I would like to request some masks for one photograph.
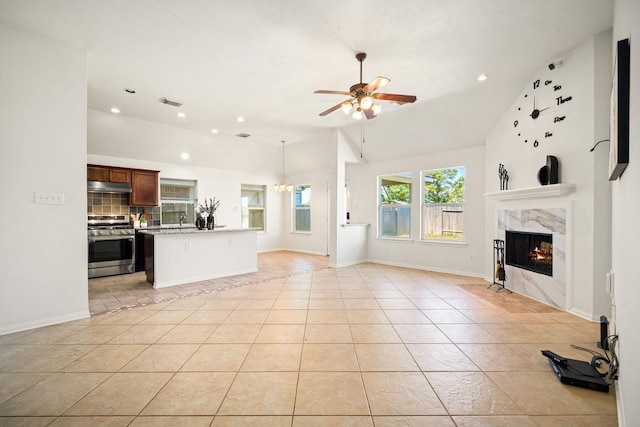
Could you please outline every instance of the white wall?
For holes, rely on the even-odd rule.
[[[607,120],[609,99],[606,88],[611,81],[602,68],[610,54],[609,43],[611,33],[607,32],[591,38],[563,56],[563,66],[550,72],[546,64],[541,64],[541,70],[528,81],[523,83],[524,90],[486,138],[486,192],[499,191],[498,167],[501,162],[509,172],[509,189],[518,189],[538,187],[537,172],[546,162],[546,155],[556,155],[560,164],[560,183],[576,184],[576,191],[568,196],[551,200],[571,208],[575,215],[567,220],[573,228],[574,242],[569,242],[573,267],[569,275],[569,287],[574,286],[570,296],[572,303],[571,312],[596,321],[602,314],[609,315],[610,298],[605,291],[605,274],[609,267],[609,244],[606,238],[606,214],[608,195],[605,175],[596,175],[596,171],[601,171],[606,160],[599,151],[592,154],[589,150],[597,140],[608,138]],[[524,120],[516,108],[532,106],[532,82],[538,79],[544,82],[548,79],[563,86],[562,93],[563,97],[572,96],[572,100],[561,107],[553,115],[566,115],[565,120],[548,128],[555,134],[549,139],[541,139],[539,147],[534,148],[530,142],[525,144],[514,128],[514,119]],[[496,231],[495,202],[488,200],[486,205],[487,219],[486,228],[487,238],[492,239]],[[485,270],[486,277],[492,277],[494,269],[489,250],[486,255]],[[529,99],[524,98],[524,93],[530,93]],[[599,198],[595,197],[597,187]]]
[[[638,307],[640,300],[640,262],[638,262],[638,242],[640,242],[640,225],[639,221],[640,201],[638,186],[640,182],[640,107],[640,45],[640,3],[636,0],[615,0],[613,43],[626,38],[630,38],[631,48],[630,137],[630,163],[620,180],[612,183],[612,265],[615,276],[615,331],[619,336],[620,377],[617,390],[619,426],[636,426],[640,417],[640,407],[637,403],[640,395],[640,335],[637,330],[640,323],[640,311]]]
[[[328,255],[327,206],[328,201],[327,184],[330,180],[330,175],[328,171],[317,171],[304,174],[287,176],[289,182],[294,185],[311,185],[311,232],[294,232],[292,222],[293,214],[292,193],[287,192],[283,193],[283,209],[282,213],[283,229],[283,237],[285,242],[284,249],[319,255]]]
[[[86,59],[85,52],[0,24],[0,92],[3,98],[0,104],[0,141],[2,152],[0,156],[0,234],[2,241],[0,248],[0,334],[81,318],[88,316],[86,213],[86,116],[87,94]],[[36,191],[64,193],[64,205],[35,205],[33,196]]]
[[[352,222],[372,224],[368,229],[368,260],[372,262],[482,277],[483,273],[485,246],[491,246],[491,241],[486,241],[484,233],[484,184],[485,180],[484,147],[477,147],[361,165],[347,165],[345,178],[351,180],[352,194]],[[420,242],[420,170],[465,166],[465,204],[464,221],[465,244],[439,243]],[[412,212],[412,238],[407,240],[383,239],[377,237],[377,203],[378,197],[377,176],[398,173],[411,172],[413,177]],[[430,137],[426,136],[419,143],[428,144]]]

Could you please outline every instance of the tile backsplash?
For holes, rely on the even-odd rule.
[[[136,214],[142,214],[145,210],[151,217],[151,226],[161,226],[161,207],[159,206],[146,207],[134,206],[129,206],[129,213]]]
[[[161,210],[160,206],[145,207],[135,206],[129,206],[129,194],[107,193],[103,193],[87,192],[87,213],[90,215],[117,215],[142,214],[145,210],[151,217],[151,225],[160,225],[161,221]]]
[[[89,192],[87,199],[87,210],[88,214],[99,215],[129,215],[129,207],[128,202],[129,198],[129,194],[103,193],[97,193]]]

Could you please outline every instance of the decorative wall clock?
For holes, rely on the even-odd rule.
[[[516,106],[516,117],[512,124],[519,141],[537,148],[544,142],[553,138],[559,124],[567,119],[565,109],[568,102],[572,101],[573,97],[567,94],[560,82],[550,77],[554,69],[558,68],[563,63],[555,62],[548,65],[549,71],[531,83],[519,99]]]

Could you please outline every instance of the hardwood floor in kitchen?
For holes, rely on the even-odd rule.
[[[595,350],[600,326],[517,294],[498,292],[481,279],[369,263],[337,269],[328,267],[328,258],[290,252],[260,253],[258,273],[174,287],[156,291],[139,274],[90,280],[92,318],[0,336],[0,425],[65,426],[261,426],[617,426],[615,390],[605,393],[560,384],[539,350],[547,348],[566,357],[590,360],[591,355],[571,348],[572,343]]]

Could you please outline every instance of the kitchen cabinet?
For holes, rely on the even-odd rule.
[[[131,184],[132,191],[130,195],[129,204],[133,206],[158,206],[158,177],[159,171],[154,170],[134,169],[127,168],[96,165],[87,165],[87,181],[93,181],[119,183],[124,183]]]
[[[89,165],[87,167],[87,180],[90,181],[109,182],[109,169],[104,167],[100,167]]]
[[[106,167],[103,166],[87,165],[87,180],[90,181],[108,182],[119,183],[131,183],[131,170],[126,168]]]
[[[111,169],[109,172],[109,182],[120,183],[131,183],[131,172],[128,170],[115,169]]]
[[[158,171],[135,170],[131,170],[131,180],[132,190],[130,198],[130,205],[137,206],[158,206]]]

